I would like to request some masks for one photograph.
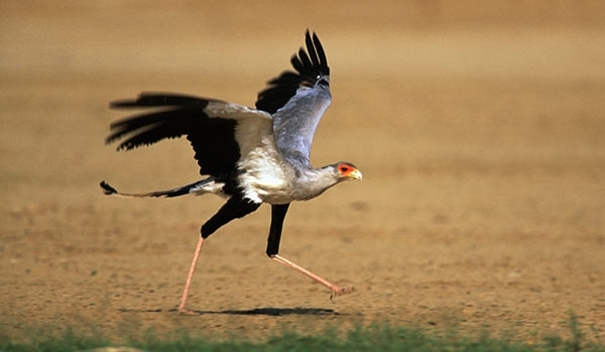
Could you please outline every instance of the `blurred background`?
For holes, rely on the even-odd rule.
[[[147,191],[172,188],[200,177],[186,141],[171,141],[127,153],[117,153],[103,142],[110,122],[124,115],[108,110],[108,101],[136,96],[140,91],[175,91],[231,101],[250,106],[267,81],[289,67],[289,58],[304,42],[305,29],[315,31],[321,39],[331,67],[333,102],[316,133],[312,161],[317,166],[341,160],[353,161],[364,173],[364,182],[341,185],[312,203],[297,205],[288,217],[284,250],[321,271],[354,283],[362,289],[355,300],[342,300],[338,309],[362,316],[362,323],[380,319],[417,324],[454,321],[471,326],[515,326],[521,330],[562,328],[568,309],[579,312],[584,322],[603,335],[603,252],[605,240],[605,2],[601,1],[303,1],[0,1],[0,258],[4,300],[16,303],[0,309],[6,321],[2,328],[16,331],[38,308],[41,321],[60,315],[68,325],[70,309],[99,322],[120,320],[110,313],[123,306],[169,306],[176,300],[198,228],[221,204],[221,200],[192,198],[168,202],[116,201],[102,196],[96,185],[104,178],[124,191]],[[270,266],[263,255],[268,215],[266,207],[215,238],[210,256],[233,270],[210,269],[206,277],[226,280],[242,272],[270,272],[275,278],[244,283],[250,291],[277,287],[291,276]],[[204,294],[216,310],[268,305],[322,305],[305,294],[290,296],[287,290],[229,297],[209,286]],[[164,280],[157,286],[140,280],[152,273]],[[123,302],[134,287],[140,301]],[[41,291],[23,293],[21,287],[44,287]],[[295,277],[292,286],[308,284]],[[296,316],[285,320],[296,326]]]

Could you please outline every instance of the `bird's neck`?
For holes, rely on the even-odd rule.
[[[338,178],[334,177],[333,170],[327,166],[326,167],[316,168],[307,168],[300,170],[300,174],[296,178],[295,188],[298,189],[303,196],[300,198],[309,199],[315,198],[339,182]]]

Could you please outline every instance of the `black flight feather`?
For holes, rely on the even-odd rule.
[[[277,77],[268,82],[268,87],[259,93],[256,103],[256,108],[273,114],[287,103],[289,99],[295,95],[298,88],[304,84],[315,83],[320,76],[325,75],[329,75],[329,68],[324,50],[316,34],[311,35],[307,29],[305,40],[306,52],[302,47],[290,60],[293,67],[296,72],[290,71],[283,72]]]
[[[111,132],[106,140],[106,144],[124,138],[117,150],[128,150],[141,146],[153,144],[163,139],[186,136],[193,148],[202,175],[224,176],[232,174],[236,168],[236,164],[240,157],[240,149],[234,135],[237,122],[232,119],[219,118],[208,116],[205,109],[211,100],[186,95],[157,93],[142,93],[136,100],[122,100],[111,103],[111,107],[118,108],[165,108],[162,110],[133,116],[111,123]]]

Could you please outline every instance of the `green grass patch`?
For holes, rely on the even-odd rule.
[[[488,352],[509,351],[522,352],[527,351],[564,352],[596,351],[605,352],[605,345],[600,341],[589,341],[580,329],[575,316],[572,313],[569,324],[570,336],[566,338],[551,336],[538,343],[530,344],[493,338],[486,335],[475,339],[461,337],[454,333],[445,336],[412,328],[394,327],[387,324],[359,327],[342,334],[333,329],[329,329],[317,335],[304,335],[292,332],[286,332],[262,342],[243,341],[235,339],[228,341],[213,341],[208,339],[193,337],[186,332],[180,332],[171,338],[159,337],[150,330],[140,338],[121,345],[152,352],[185,351],[368,351],[459,351]],[[113,345],[111,341],[98,332],[92,332],[88,334],[76,334],[70,328],[58,335],[54,335],[40,330],[34,331],[27,342],[13,342],[8,336],[0,336],[0,351],[12,352],[49,351],[54,352],[92,350]]]

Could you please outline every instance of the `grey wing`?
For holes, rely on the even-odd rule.
[[[317,36],[306,31],[306,51],[302,48],[291,58],[291,62],[296,72],[287,71],[269,82],[269,87],[258,94],[256,105],[257,109],[271,113],[273,117],[273,127],[276,143],[281,152],[287,157],[299,159],[308,163],[313,137],[320,120],[332,100],[329,85],[329,69],[323,48]]]

